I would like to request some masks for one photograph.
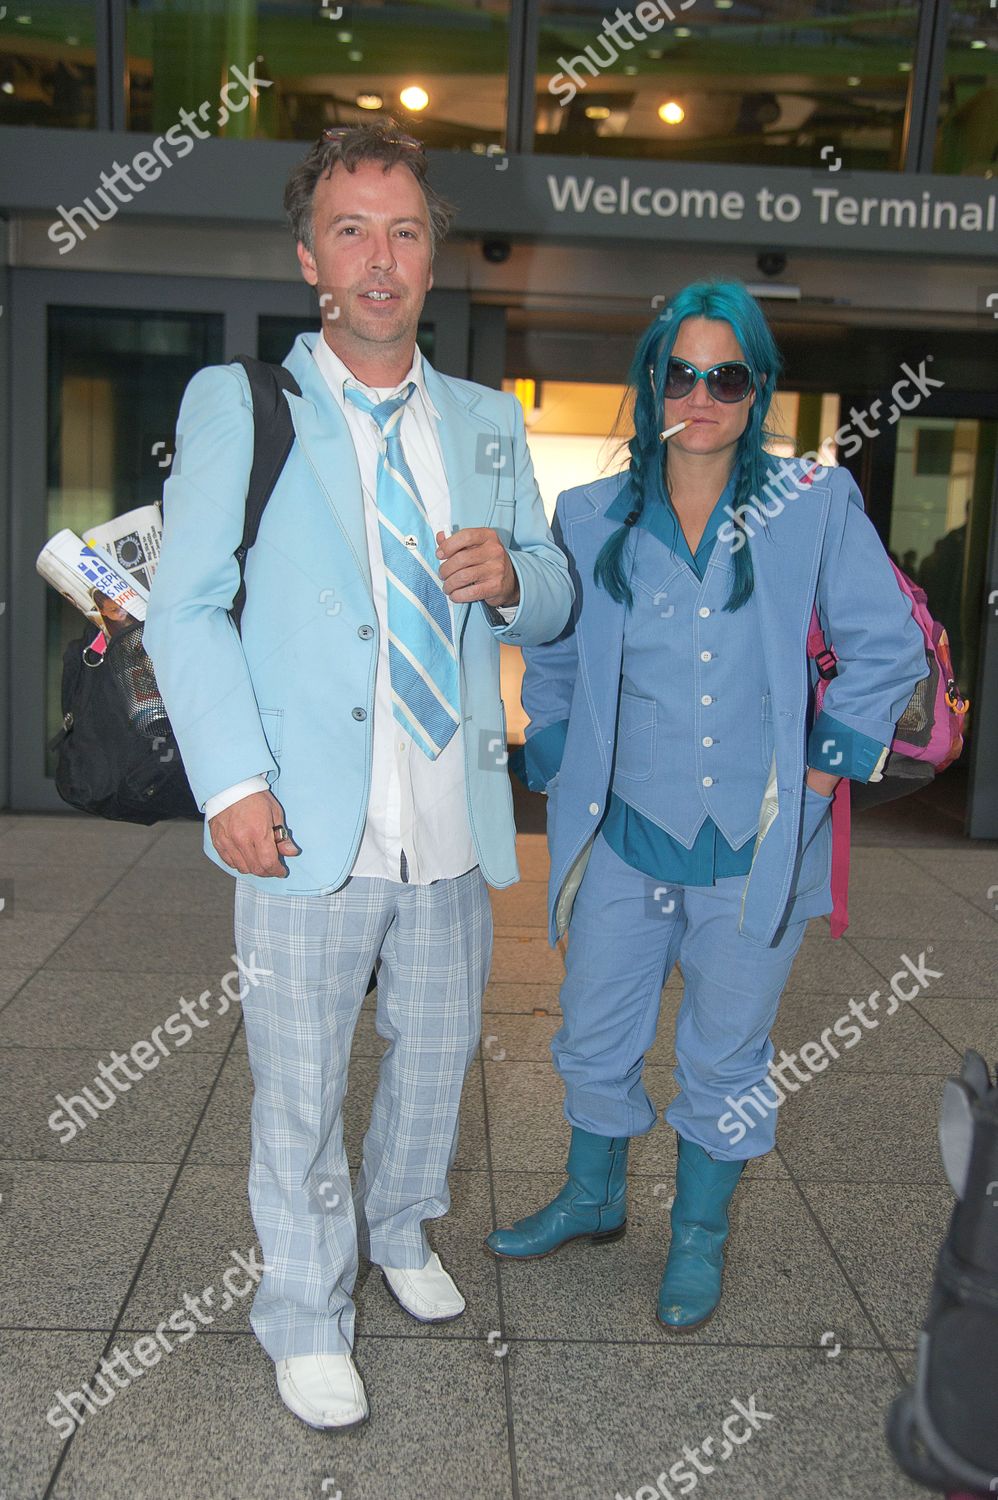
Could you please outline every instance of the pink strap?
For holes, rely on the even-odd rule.
[[[843,936],[849,924],[848,907],[848,890],[850,861],[851,807],[849,778],[841,777],[833,793],[832,820],[832,843],[831,888],[833,908],[830,918],[831,937],[836,938]]]
[[[848,777],[841,777],[833,794],[832,817],[832,845],[831,888],[833,907],[830,919],[831,937],[840,938],[848,928],[848,889],[850,864],[851,818],[850,785]],[[813,608],[807,639],[807,655],[814,660],[824,654],[828,649],[819,621],[816,608]],[[819,676],[815,692],[816,710],[820,713],[828,681]]]

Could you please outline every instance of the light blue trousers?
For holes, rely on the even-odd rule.
[[[273,1360],[304,1354],[349,1352],[353,1345],[358,1248],[376,1264],[419,1269],[430,1257],[423,1222],[446,1214],[450,1201],[446,1178],[456,1150],[461,1089],[480,1036],[482,998],[491,959],[492,917],[485,879],[477,868],[459,877],[419,886],[372,878],[353,878],[333,894],[317,896],[267,891],[236,881],[235,948],[248,967],[273,970],[246,991],[242,1003],[254,1090],[251,1120],[250,1206],[266,1264],[250,1313],[253,1330]],[[372,970],[379,958],[376,1031],[390,1043],[382,1061],[362,1162],[353,1190],[343,1140],[342,1111],[353,1032]]]
[[[602,1136],[634,1136],[649,1132],[659,1115],[642,1078],[645,1054],[655,1040],[663,984],[678,960],[685,986],[676,1026],[677,1094],[664,1115],[678,1133],[721,1160],[744,1159],[769,1152],[775,1141],[776,1109],[746,1131],[737,1146],[718,1122],[730,1109],[725,1096],[737,1099],[764,1081],[774,1050],[769,1036],[783,991],[806,928],[806,920],[787,925],[778,941],[767,949],[740,936],[737,927],[745,876],[722,878],[712,888],[660,884],[622,861],[598,835],[572,910],[561,1000],[563,1024],[551,1042],[554,1064],[566,1087],[565,1115],[571,1125]]]

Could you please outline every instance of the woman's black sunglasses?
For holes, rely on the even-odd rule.
[[[726,361],[703,371],[687,361],[670,356],[667,367],[664,394],[666,399],[674,400],[683,398],[691,394],[698,380],[702,378],[711,397],[722,403],[736,403],[746,399],[755,384],[752,368],[744,361]],[[649,370],[654,387],[654,368],[649,365]]]

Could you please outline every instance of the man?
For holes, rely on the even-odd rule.
[[[230,615],[254,437],[248,384],[240,366],[209,367],[195,375],[182,399],[174,470],[166,486],[164,541],[144,636],[206,827],[205,853],[235,877],[236,951],[257,978],[242,1001],[254,1087],[249,1195],[266,1267],[252,1310],[253,1329],[276,1365],[278,1389],[287,1406],[312,1427],[347,1428],[367,1418],[365,1389],[351,1359],[358,1247],[381,1268],[392,1295],[419,1322],[457,1318],[465,1301],[427,1242],[423,1222],[446,1213],[462,1083],[477,1045],[493,930],[485,881],[502,888],[517,879],[497,643],[540,644],[561,632],[573,600],[565,559],[550,539],[515,398],[435,372],[414,342],[436,247],[453,211],[426,183],[423,147],[387,123],[326,131],[291,177],[284,195],[304,279],[317,290],[323,331],[299,336],[285,362],[302,392],[287,396],[297,437],[246,562],[247,599],[238,631]],[[340,1115],[353,1030],[374,963],[378,963],[377,1031],[389,1042],[352,1195]]]

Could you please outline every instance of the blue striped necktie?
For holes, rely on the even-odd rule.
[[[345,399],[372,417],[384,438],[377,464],[376,495],[381,547],[388,585],[389,666],[394,717],[430,759],[435,759],[450,740],[459,722],[459,677],[450,606],[437,570],[436,543],[427,513],[403,453],[399,430],[404,408],[417,386],[411,381],[399,394],[377,403],[349,381],[344,386]]]

